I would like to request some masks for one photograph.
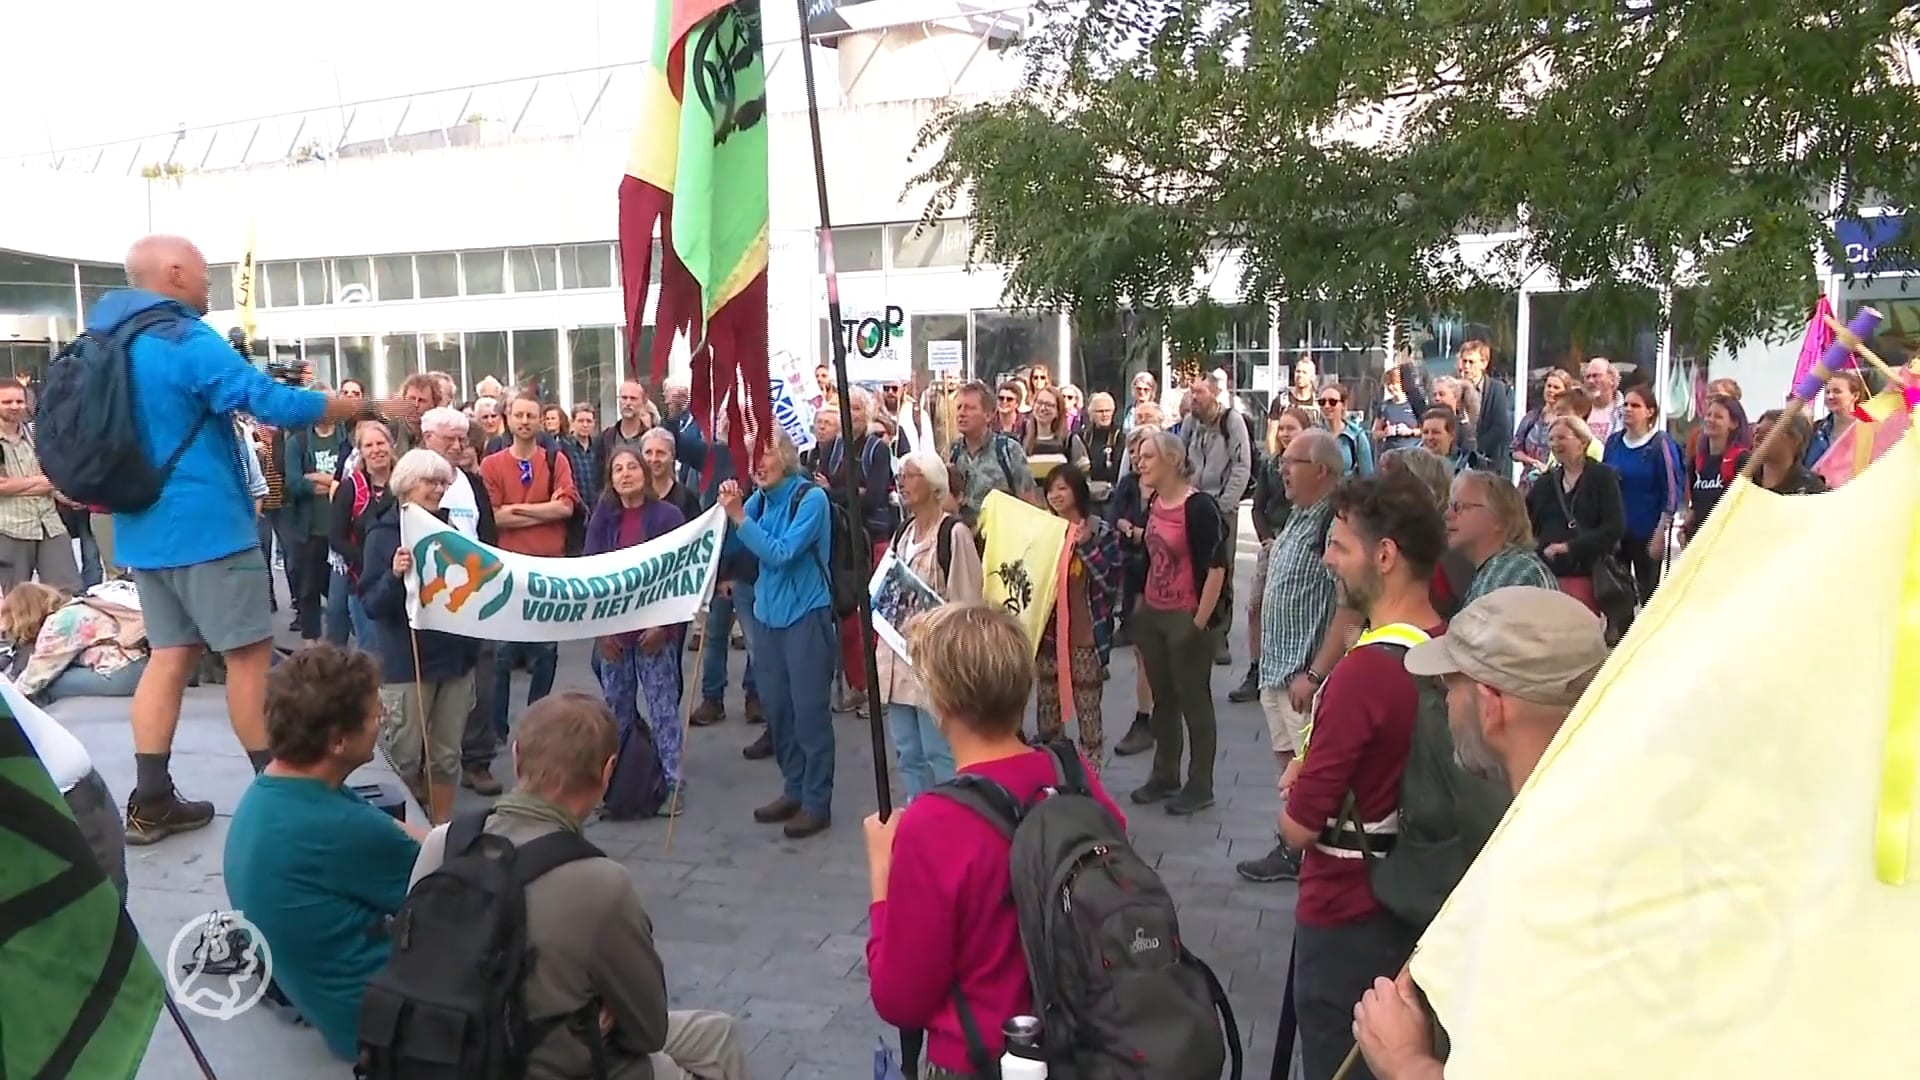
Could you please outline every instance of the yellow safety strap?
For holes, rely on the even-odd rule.
[[[1348,652],[1372,644],[1381,643],[1401,646],[1409,649],[1430,640],[1430,635],[1420,628],[1404,623],[1396,623],[1369,629],[1358,638]],[[1303,728],[1301,744],[1297,756],[1304,760],[1310,740],[1317,711],[1318,692],[1316,693],[1314,707]]]

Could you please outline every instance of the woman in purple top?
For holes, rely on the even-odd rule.
[[[669,785],[661,813],[678,814],[685,806],[682,765],[682,730],[677,720],[682,683],[679,659],[686,623],[600,638],[597,643],[599,680],[608,704],[622,728],[639,720],[646,722]],[[609,459],[609,484],[593,510],[587,528],[583,554],[594,555],[634,546],[666,534],[686,522],[682,511],[671,503],[653,497],[641,456],[629,445],[615,449]]]

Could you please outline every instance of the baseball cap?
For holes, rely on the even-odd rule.
[[[1608,657],[1603,621],[1579,601],[1564,593],[1531,585],[1497,588],[1456,613],[1445,634],[1410,649],[1405,658],[1406,670],[1415,675],[1438,676],[1457,673],[1506,694],[1543,705],[1572,705],[1577,701],[1589,677]]]

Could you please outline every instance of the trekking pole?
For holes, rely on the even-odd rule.
[[[666,835],[665,854],[671,854],[685,769],[685,751],[693,706],[693,693],[696,689],[704,661],[704,654],[709,646],[711,635],[703,631],[696,652],[696,661],[693,679],[683,679],[680,709],[682,759],[681,763],[682,777],[672,785],[672,794],[668,807],[668,823]],[[676,642],[674,648],[681,648]]]
[[[424,696],[424,682],[421,677],[421,663],[417,632],[409,619],[408,626],[412,655],[416,676],[414,682],[422,732],[422,763],[421,774],[429,805],[422,808],[427,815],[430,827],[440,824],[432,818],[433,785],[431,763],[431,748],[429,728],[429,719]]]
[[[1331,1080],[1347,1080],[1352,1071],[1361,1062],[1361,1052],[1357,1040],[1334,1074]],[[1395,983],[1408,973],[1410,963],[1402,965],[1394,979]]]

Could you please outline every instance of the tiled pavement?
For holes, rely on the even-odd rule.
[[[875,1038],[892,1035],[868,1002],[864,960],[867,896],[860,820],[875,807],[868,726],[854,717],[839,718],[835,826],[822,836],[797,843],[751,821],[748,810],[778,792],[772,763],[743,761],[738,750],[758,731],[741,722],[737,686],[726,723],[692,733],[687,753],[691,808],[677,823],[668,852],[666,821],[594,824],[588,835],[631,869],[651,916],[676,1006],[727,1009],[742,1021],[755,1078],[843,1080],[868,1075]],[[1257,705],[1230,705],[1224,698],[1246,662],[1243,635],[1235,625],[1235,667],[1213,669],[1221,732],[1216,807],[1187,820],[1126,804],[1136,845],[1159,869],[1178,901],[1187,943],[1214,966],[1226,984],[1248,1045],[1247,1077],[1267,1076],[1290,941],[1294,885],[1250,885],[1233,874],[1233,863],[1269,850],[1277,806],[1274,771]],[[220,872],[226,818],[249,780],[249,769],[226,724],[219,689],[192,689],[175,745],[175,774],[187,795],[214,800],[223,815],[206,830],[128,852],[133,912],[151,948],[162,953],[184,921],[227,904]],[[226,1021],[188,1017],[221,1077],[345,1077],[350,1070],[327,1055],[316,1035],[261,1007]],[[53,710],[86,744],[111,788],[123,797],[134,778],[124,701],[78,700],[59,703]],[[140,1076],[160,1080],[199,1076],[178,1032],[162,1017]],[[1105,711],[1110,742],[1123,732],[1131,714],[1134,661],[1131,650],[1116,651]],[[558,686],[591,688],[584,645],[564,647]],[[1147,755],[1115,760],[1106,773],[1117,796],[1144,780]],[[1243,526],[1238,595],[1245,598],[1253,540]],[[391,774],[375,764],[356,783]],[[730,654],[736,679],[745,654]],[[463,807],[482,803],[463,791]]]

